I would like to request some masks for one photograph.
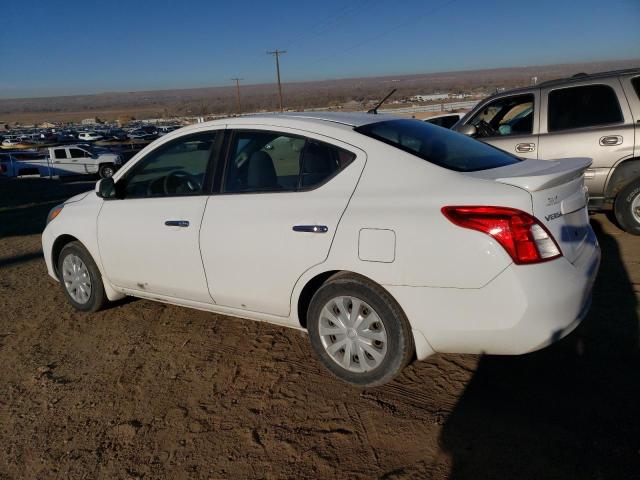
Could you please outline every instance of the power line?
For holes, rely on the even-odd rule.
[[[288,53],[286,50],[279,50],[277,49],[273,51],[267,51],[267,55],[274,55],[276,60],[277,82],[278,82],[279,104],[280,111],[282,112],[284,111],[283,104],[282,92],[281,81],[280,70],[279,59],[280,55]]]
[[[339,53],[343,54],[350,51],[384,37],[398,29],[406,26],[429,15],[433,14],[447,6],[448,6],[459,0],[447,0],[441,4],[419,15],[414,15],[405,21],[395,25],[371,37],[347,47],[341,47]],[[309,63],[305,66],[311,66],[326,60],[333,58],[333,55],[321,57],[312,62]]]
[[[232,78],[229,80],[235,81],[236,85],[236,91],[237,111],[238,115],[242,114],[241,113],[241,103],[240,88],[240,84],[239,82],[244,79],[243,78],[239,78],[235,77],[237,78]]]
[[[315,22],[307,28],[299,32],[291,38],[285,44],[288,49],[294,44],[298,44],[300,40],[309,37],[324,34],[338,26],[350,17],[361,12],[365,6],[372,6],[370,5],[376,3],[380,0],[361,0],[360,2],[344,6],[333,13]]]

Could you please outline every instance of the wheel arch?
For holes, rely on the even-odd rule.
[[[101,264],[96,257],[82,240],[73,235],[64,233],[58,236],[53,242],[51,250],[51,259],[53,271],[57,279],[60,280],[58,261],[60,254],[65,246],[74,241],[80,243],[87,251],[95,263],[102,277],[102,281],[107,297],[111,302],[125,297],[125,295],[115,289],[105,277]]]
[[[619,162],[612,170],[608,177],[605,189],[605,198],[612,199],[616,197],[618,193],[633,181],[640,178],[640,157],[633,157]]]
[[[312,298],[316,291],[331,277],[336,274],[345,271],[343,270],[329,270],[317,274],[306,282],[299,295],[297,301],[297,313],[300,326],[306,329],[307,327],[307,312]]]
[[[51,253],[51,259],[54,272],[59,281],[60,277],[59,276],[59,256],[63,248],[68,244],[72,242],[77,241],[81,243],[77,238],[72,235],[66,234],[62,234],[56,238],[52,246]]]
[[[307,314],[311,299],[317,290],[330,278],[339,275],[351,275],[363,278],[375,284],[386,291],[389,296],[395,301],[400,309],[404,312],[404,309],[391,292],[381,284],[373,279],[360,273],[345,269],[334,269],[332,270],[327,270],[317,273],[312,278],[308,279],[298,295],[296,309],[299,325],[306,330],[307,326]],[[424,360],[435,353],[424,333],[412,327],[413,340],[415,349],[414,352],[414,358],[418,360]],[[411,326],[411,321],[408,316],[409,323]]]

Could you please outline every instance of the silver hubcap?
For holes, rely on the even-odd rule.
[[[112,168],[108,167],[107,167],[103,169],[103,174],[104,178],[108,178],[112,177],[114,172]]]
[[[91,295],[91,282],[90,275],[86,266],[82,260],[76,255],[70,254],[65,257],[62,266],[62,274],[66,290],[74,301],[80,304],[84,304],[88,302]]]
[[[640,193],[638,193],[634,198],[631,205],[631,211],[633,215],[636,222],[640,223]]]
[[[319,332],[322,344],[329,355],[335,362],[345,369],[352,372],[364,372],[372,370],[379,366],[385,358],[387,351],[387,334],[383,323],[379,316],[366,302],[351,296],[342,296],[331,299],[323,308],[320,315]]]

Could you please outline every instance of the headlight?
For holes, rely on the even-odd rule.
[[[64,204],[60,204],[52,208],[48,214],[46,223],[47,225],[58,216],[61,212],[64,206]]]

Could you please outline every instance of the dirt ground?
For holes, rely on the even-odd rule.
[[[592,219],[604,252],[590,315],[573,334],[550,348],[520,357],[438,355],[409,367],[399,379],[384,387],[362,390],[334,380],[312,356],[306,336],[298,331],[141,300],[122,301],[102,313],[86,315],[73,311],[57,285],[46,274],[39,238],[47,211],[62,199],[90,188],[92,184],[26,180],[0,180],[0,478],[116,479],[121,478],[297,478],[606,479],[640,478],[640,238],[624,234],[601,213]]]

